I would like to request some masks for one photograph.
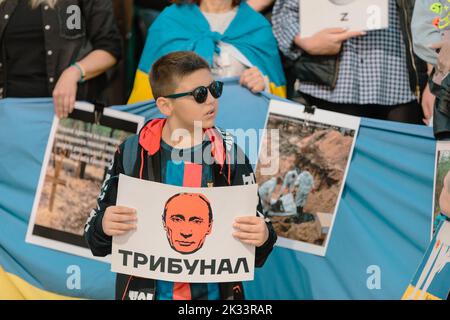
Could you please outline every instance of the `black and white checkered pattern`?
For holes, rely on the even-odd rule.
[[[348,40],[344,43],[341,57],[337,84],[334,91],[327,87],[310,83],[300,83],[300,91],[318,98],[335,103],[394,105],[410,102],[416,98],[410,87],[405,46],[400,27],[400,20],[395,0],[390,0],[389,13],[389,28],[384,30],[371,31],[365,36]],[[299,30],[299,0],[282,0],[277,0],[274,7],[272,18],[274,33],[281,51],[291,59],[297,59],[301,54],[301,50],[292,43]],[[301,1],[314,1],[312,0],[300,0]]]

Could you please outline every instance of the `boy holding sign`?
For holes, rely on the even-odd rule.
[[[117,196],[118,175],[122,173],[138,178],[185,187],[210,187],[243,185],[249,182],[249,176],[254,183],[254,173],[248,159],[233,141],[233,137],[214,127],[215,119],[218,109],[218,98],[222,95],[223,84],[213,79],[207,61],[192,52],[182,51],[166,55],[155,62],[150,73],[150,82],[157,106],[168,119],[155,119],[148,122],[137,136],[132,137],[123,143],[117,151],[102,188],[97,207],[92,213],[86,224],[85,236],[94,256],[105,256],[111,253],[112,237],[125,234],[137,228],[136,213],[134,209],[115,205]],[[118,274],[116,284],[116,299],[132,299],[142,295],[150,299],[165,300],[216,299],[243,299],[242,283],[179,283],[139,278]],[[255,265],[261,268],[270,253],[277,238],[270,222],[257,215],[262,211],[260,203],[255,210],[256,215],[238,218],[233,226],[236,230],[233,236],[242,242],[256,247],[255,258]],[[167,206],[167,214],[170,214],[173,203]]]

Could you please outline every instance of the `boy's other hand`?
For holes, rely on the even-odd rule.
[[[237,231],[233,233],[233,236],[238,239],[243,243],[253,245],[257,247],[261,246],[268,240],[269,234],[266,224],[263,218],[255,216],[249,216],[245,217],[237,217],[233,226]]]
[[[105,234],[109,236],[113,236],[122,235],[128,232],[136,229],[136,225],[137,219],[136,210],[134,209],[121,206],[109,206],[106,210],[103,217],[102,224],[103,230]]]

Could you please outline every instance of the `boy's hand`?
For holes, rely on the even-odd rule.
[[[136,210],[130,208],[119,206],[111,206],[106,209],[102,221],[102,225],[104,233],[109,236],[113,236],[122,235],[132,230],[136,230],[136,223],[137,219]]]
[[[255,216],[248,216],[246,217],[242,217],[236,218],[235,222],[232,226],[238,231],[233,233],[233,236],[241,241],[241,242],[259,247],[261,246],[268,240],[269,234],[266,224],[263,218]]]

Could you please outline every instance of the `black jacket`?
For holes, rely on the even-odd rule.
[[[116,23],[111,0],[59,0],[54,9],[47,5],[41,5],[42,16],[45,41],[45,51],[52,53],[46,55],[46,68],[48,80],[48,89],[50,97],[62,72],[73,63],[81,59],[94,49],[101,49],[107,51],[119,60],[122,53],[122,42]],[[100,93],[106,88],[107,82],[106,74],[103,74],[78,86],[77,99],[93,101],[97,99]],[[8,24],[9,18],[17,8],[18,0],[7,0],[0,5],[0,41]],[[69,17],[74,15],[69,7],[74,5],[81,9],[81,29],[69,28],[67,22]],[[1,58],[0,69],[0,93],[4,87],[6,62]],[[7,92],[2,94],[7,97]]]
[[[150,9],[152,9],[160,11],[164,10],[166,7],[171,5],[172,4],[170,0],[150,0],[152,1],[144,0],[134,0],[135,4],[143,8]]]
[[[288,96],[292,96],[294,92],[294,83],[296,79],[302,81],[315,83],[325,85],[334,88],[336,84],[339,67],[339,55],[335,56],[314,56],[304,53],[295,61],[285,58],[285,67],[288,81],[287,86]],[[421,95],[427,83],[428,78],[426,62],[420,59],[413,51],[413,46],[411,28],[411,22],[414,8],[415,0],[396,0],[400,19],[401,28],[406,50],[407,62],[409,73],[409,79],[411,91],[415,93],[418,101],[421,101]]]
[[[411,25],[415,2],[417,0],[397,0],[397,6],[399,11],[401,27],[407,55],[407,62],[409,73],[410,87],[417,97],[418,101],[421,101],[423,91],[426,86],[428,80],[427,63],[421,59],[414,53]]]
[[[118,177],[120,173],[147,180],[161,182],[160,154],[159,146],[162,127],[160,118],[147,123],[138,136],[134,136],[126,140],[119,148],[115,155],[113,163],[109,170],[98,199],[98,206],[92,212],[86,224],[85,233],[85,238],[94,256],[105,256],[111,253],[112,238],[105,234],[102,227],[102,219],[106,208],[116,204]],[[247,157],[233,141],[233,137],[219,130],[214,129],[220,139],[214,143],[220,143],[228,156],[223,157],[231,160],[222,165],[214,163],[214,176],[213,183],[215,187],[235,185],[242,185],[256,182],[252,167]],[[156,282],[151,279],[145,279],[121,274],[117,274],[116,285],[116,299],[129,299],[129,291],[155,294]],[[256,248],[255,257],[255,267],[262,267],[276,242],[277,236],[269,220],[265,220],[269,231],[269,239],[260,247]],[[220,283],[220,289],[221,299],[234,299],[239,300],[244,299],[242,283],[236,283]],[[262,212],[261,202],[254,211]],[[149,130],[157,134],[148,134]],[[135,164],[130,167],[130,162]],[[134,158],[131,162],[129,157]]]

